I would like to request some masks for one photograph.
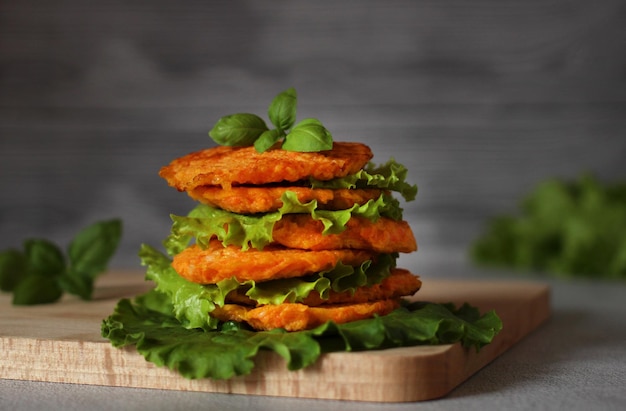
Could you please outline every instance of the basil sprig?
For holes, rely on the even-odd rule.
[[[52,303],[60,299],[64,292],[78,296],[84,300],[91,300],[95,278],[107,269],[108,262],[117,249],[122,233],[122,221],[114,218],[113,220],[97,222],[81,230],[70,243],[67,249],[67,257],[57,245],[45,239],[29,239],[25,241],[23,251],[11,249],[0,252],[0,290],[13,293],[13,305],[30,305]]]
[[[218,144],[228,146],[248,146],[253,145],[258,152],[263,152],[279,144],[281,148],[288,151],[309,152],[314,152],[332,149],[333,143],[332,135],[322,124],[318,119],[308,118],[296,123],[297,95],[295,88],[290,88],[275,97],[268,108],[268,116],[274,128],[269,128],[264,120],[255,114],[245,113],[232,114],[220,118],[208,135]]]

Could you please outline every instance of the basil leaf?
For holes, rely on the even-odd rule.
[[[268,109],[268,116],[275,129],[269,129],[263,119],[254,114],[246,113],[234,114],[222,117],[209,132],[209,136],[218,144],[226,146],[254,146],[257,152],[262,153],[273,147],[281,138],[285,138],[282,148],[289,151],[310,152],[329,150],[333,147],[332,134],[316,119],[305,119],[294,127],[297,109],[297,91],[293,88],[289,88],[276,96],[272,101]]]
[[[8,292],[12,291],[16,286],[24,277],[27,271],[27,263],[25,255],[17,250],[10,249],[0,253],[0,290]]]
[[[269,149],[285,135],[284,131],[277,129],[274,129],[263,132],[261,135],[254,143],[254,146],[257,152],[261,153]]]
[[[268,111],[268,116],[275,127],[281,130],[289,130],[295,122],[296,117],[297,95],[295,88],[290,88],[276,96],[270,105]]]
[[[240,113],[221,117],[209,133],[209,136],[216,142],[221,145],[230,146],[251,146],[257,138],[264,132],[269,129],[263,119],[254,114],[244,113]]]
[[[122,222],[118,219],[107,221],[101,221],[80,231],[69,245],[67,258],[56,244],[44,239],[30,239],[24,242],[24,252],[11,249],[0,252],[0,290],[13,292],[13,305],[27,305],[51,303],[60,299],[64,291],[78,296],[85,300],[91,299],[95,278],[106,269],[108,260],[113,256],[121,237]]]
[[[118,219],[99,222],[87,227],[79,232],[73,239],[68,248],[68,254],[73,272],[78,273],[82,276],[94,278],[98,274],[105,270],[109,260],[113,255],[118,245],[122,231],[122,222]]]
[[[31,239],[24,242],[25,253],[28,265],[29,275],[44,276],[51,276],[53,277],[61,275],[65,270],[66,265],[64,257],[61,250],[53,243],[47,240],[41,239]]]
[[[332,134],[325,128],[319,120],[310,118],[303,120],[294,127],[287,136],[283,144],[282,148],[289,151],[308,152],[314,152],[327,150],[331,150],[333,146]]]
[[[13,305],[30,305],[52,303],[60,299],[62,295],[62,291],[55,277],[40,275],[28,275],[13,289]]]
[[[94,279],[92,275],[70,270],[69,272],[59,277],[58,282],[59,285],[62,290],[71,294],[78,296],[84,300],[90,300],[93,292],[94,284]]]

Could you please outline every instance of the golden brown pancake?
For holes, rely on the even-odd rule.
[[[173,258],[172,266],[179,275],[191,282],[203,284],[210,284],[234,277],[241,282],[248,280],[261,281],[266,281],[274,279],[298,277],[331,269],[337,265],[340,261],[347,265],[358,266],[364,262],[374,258],[375,253],[365,250],[349,250],[351,249],[313,251],[293,249],[272,245],[265,247],[262,251],[254,249],[243,250],[235,246],[224,246],[217,240],[211,240],[209,248],[203,249],[195,244],[187,248]]]
[[[318,210],[343,210],[379,198],[383,191],[378,189],[313,189],[308,186],[310,178],[325,181],[353,174],[364,168],[373,156],[369,147],[360,143],[334,142],[332,150],[305,153],[274,149],[259,154],[253,147],[236,147],[220,146],[192,153],[174,160],[160,170],[159,175],[178,191],[186,191],[194,200],[234,213],[248,215],[275,211],[283,206],[281,198],[286,191],[294,192],[301,204],[316,200]],[[222,280],[234,278],[241,283],[250,280],[258,282],[301,277],[329,270],[341,263],[357,267],[369,260],[375,261],[380,254],[417,251],[417,245],[412,231],[407,222],[382,217],[374,222],[362,217],[351,217],[340,234],[323,234],[324,224],[305,214],[285,214],[273,227],[273,243],[260,250],[251,248],[246,250],[233,245],[225,246],[214,237],[205,249],[193,244],[173,257],[172,267],[186,280],[201,284],[214,284]],[[300,302],[262,305],[246,296],[244,286],[228,294],[225,306],[215,308],[209,315],[220,320],[245,322],[258,331],[280,328],[290,331],[311,329],[329,321],[340,324],[385,315],[398,308],[402,297],[414,294],[422,287],[420,279],[405,269],[392,268],[390,275],[377,284],[343,292],[329,291],[326,299],[314,290]]]
[[[277,328],[282,328],[288,331],[300,331],[314,328],[328,321],[332,321],[338,324],[371,318],[375,315],[386,315],[400,306],[400,299],[387,299],[363,303],[328,305],[317,307],[313,307],[297,303],[288,303],[276,305],[266,305],[254,308],[233,304],[227,304],[214,310],[209,314],[213,317],[223,321],[229,321],[246,322],[253,328],[257,330],[269,330]]]
[[[389,299],[393,299],[404,296],[409,296],[415,294],[421,287],[421,279],[407,270],[397,268],[392,271],[391,275],[383,279],[381,283],[367,287],[358,287],[354,293],[348,291],[339,293],[329,289],[329,294],[327,299],[323,299],[316,291],[312,291],[306,298],[298,302],[310,306],[320,306],[330,304],[361,303],[379,300]],[[239,289],[228,294],[226,301],[229,303],[251,306],[257,306],[256,302],[245,295],[245,291]]]
[[[364,144],[348,142],[334,142],[332,150],[317,152],[295,152],[278,149],[271,149],[262,153],[257,152],[253,146],[241,147],[219,146],[189,154],[174,160],[167,166],[161,168],[159,175],[179,191],[188,191],[200,186],[220,186],[224,188],[240,185],[260,185],[287,181],[292,182],[312,178],[325,181],[355,173],[364,167],[373,156],[370,148]]]
[[[396,221],[382,216],[375,223],[366,218],[353,216],[347,223],[344,231],[338,234],[323,234],[324,227],[322,221],[314,220],[309,214],[288,214],[275,223],[272,235],[275,242],[286,247],[312,250],[341,249],[347,248],[354,249],[366,249],[381,253],[403,252],[408,253],[417,250],[417,244],[409,224],[405,221]]]
[[[232,212],[242,214],[252,214],[276,211],[282,206],[281,196],[287,191],[294,192],[301,203],[307,203],[315,199],[319,209],[336,210],[348,209],[355,204],[364,205],[367,201],[377,199],[383,192],[378,189],[315,189],[307,187],[287,186],[239,186],[226,189],[214,186],[200,186],[187,191],[190,197],[202,203],[206,204]]]

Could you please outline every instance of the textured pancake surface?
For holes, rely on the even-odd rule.
[[[314,220],[309,214],[288,214],[275,223],[272,235],[275,242],[286,247],[314,250],[337,249],[366,249],[381,253],[403,252],[407,253],[417,251],[417,244],[409,224],[405,221],[398,221],[383,217],[374,222],[364,217],[353,216],[346,224],[345,230],[338,234],[323,234],[324,224],[319,220]]]
[[[223,246],[218,240],[212,240],[208,248],[203,249],[196,245],[191,246],[174,256],[172,266],[180,276],[192,282],[202,284],[213,284],[225,279],[234,278],[241,282],[249,280],[260,281],[266,281],[274,279],[298,277],[332,269],[340,262],[347,265],[358,266],[364,262],[373,259],[376,253],[365,250],[354,250],[348,249],[312,251],[286,248],[272,245],[265,247],[262,251],[254,249],[243,250],[236,246]]]
[[[278,210],[282,205],[281,196],[288,191],[295,193],[301,204],[316,200],[319,209],[338,210],[351,208],[354,204],[362,205],[368,201],[377,199],[384,191],[377,189],[327,189],[292,186],[236,186],[229,189],[213,186],[200,186],[187,191],[190,197],[200,202],[232,212],[242,214],[252,214],[269,212]]]
[[[159,175],[179,191],[187,191],[199,186],[220,186],[224,188],[240,185],[261,185],[286,181],[291,182],[312,178],[325,181],[355,173],[364,167],[373,156],[371,149],[365,144],[351,142],[334,142],[332,150],[317,152],[295,152],[278,149],[271,149],[262,153],[257,152],[253,146],[243,147],[219,146],[189,154],[174,160],[168,165],[161,168]]]

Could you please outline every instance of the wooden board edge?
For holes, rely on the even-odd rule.
[[[549,288],[543,287],[529,298],[531,310],[517,320],[522,325],[513,330],[505,326],[492,343],[479,352],[456,345],[446,345],[430,347],[408,347],[377,351],[323,354],[319,361],[307,369],[296,371],[287,371],[284,360],[274,353],[264,352],[258,357],[255,369],[251,374],[224,381],[184,379],[177,373],[148,362],[132,348],[116,349],[107,342],[53,341],[15,338],[8,342],[0,339],[0,351],[10,354],[0,361],[0,377],[7,379],[13,379],[110,386],[270,396],[377,402],[415,402],[443,397],[548,319],[550,314]],[[510,321],[511,315],[522,315],[518,306],[502,314],[504,324]],[[366,356],[367,361],[348,361],[349,356]],[[373,373],[381,377],[374,382],[370,377]],[[18,366],[26,363],[32,364],[28,369]],[[345,375],[354,375],[356,379],[346,380]],[[460,369],[449,364],[466,364]],[[329,369],[336,378],[328,379]],[[96,361],[83,361],[94,356]],[[434,373],[425,372],[433,369],[441,371]]]

